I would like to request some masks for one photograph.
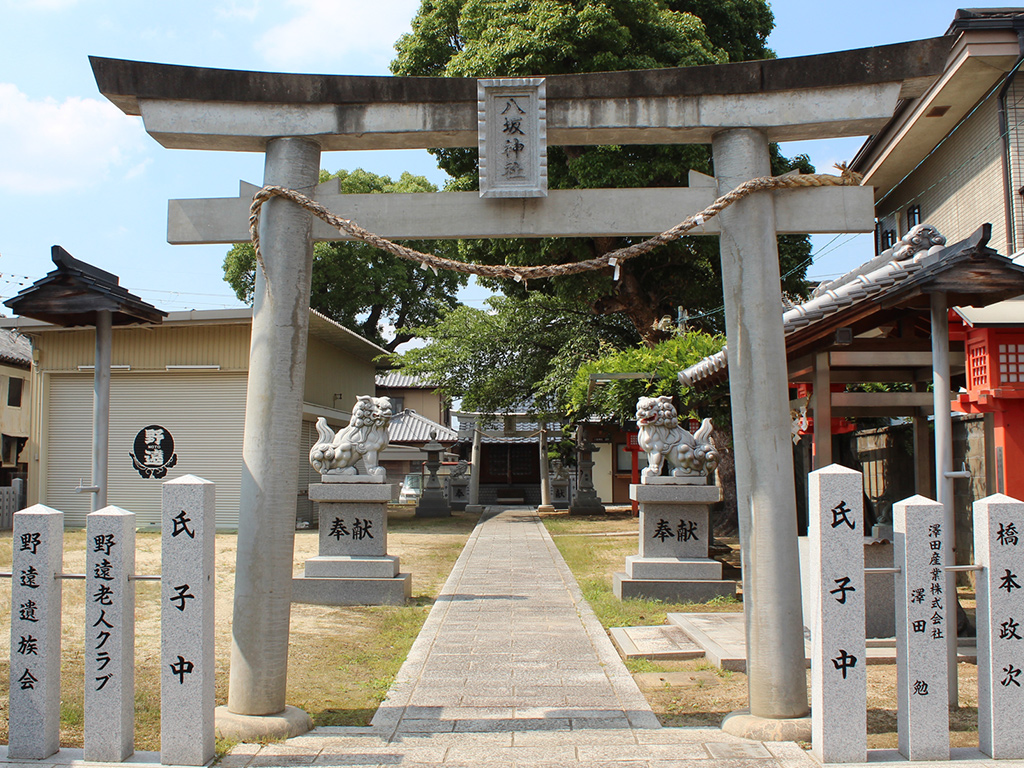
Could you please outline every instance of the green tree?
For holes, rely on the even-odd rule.
[[[392,362],[406,373],[421,375],[436,383],[440,392],[452,399],[461,398],[465,409],[491,413],[500,413],[527,407],[549,413],[563,411],[572,380],[580,366],[589,359],[639,341],[634,329],[619,317],[605,317],[565,305],[556,297],[532,292],[521,298],[496,295],[488,299],[486,310],[463,306],[443,310],[441,319],[431,325],[410,329],[415,335],[426,340],[426,345],[391,355]]]
[[[436,274],[359,242],[318,242],[314,247],[311,299],[312,308],[390,350],[413,337],[405,327],[431,323],[441,317],[442,310],[457,305],[456,292],[468,282],[465,275],[447,271]],[[320,183],[336,178],[342,194],[408,192],[437,192],[436,187],[425,178],[404,172],[397,181],[358,169],[351,172],[342,170],[332,174],[321,170]],[[251,244],[235,244],[224,259],[224,277],[241,301],[252,304],[255,272],[255,256]],[[457,244],[449,241],[409,241],[408,245],[418,250],[456,255]],[[399,330],[391,340],[385,339],[385,327],[388,323]]]
[[[484,77],[574,73],[711,64],[773,56],[765,43],[775,21],[765,0],[461,0],[424,0],[410,33],[399,39],[392,72],[403,75]],[[683,305],[707,330],[722,331],[720,269],[716,239],[692,236],[620,265],[620,280],[614,281],[611,269],[529,286],[601,314],[623,313],[649,345],[665,337],[654,324]],[[706,146],[647,146],[551,147],[548,154],[550,188],[573,188],[686,186],[689,169],[712,174],[710,149]],[[465,241],[459,248],[464,258],[485,263],[535,264],[572,262],[602,254],[633,241],[613,238]],[[808,237],[780,237],[780,258],[786,291],[797,296],[805,292],[803,279],[810,250]],[[441,167],[453,177],[452,189],[475,189],[478,183],[476,149],[433,149]],[[773,150],[773,173],[781,173],[796,168],[813,171],[805,156],[788,161]],[[512,295],[523,295],[523,287],[498,280],[488,284]]]
[[[712,417],[714,427],[712,438],[719,450],[732,448],[731,424],[727,386],[723,383],[702,392],[682,386],[676,377],[679,371],[720,350],[725,344],[724,336],[695,331],[675,331],[670,338],[651,347],[641,346],[614,352],[594,359],[580,367],[567,390],[567,409],[575,421],[596,415],[623,425],[634,420],[637,400],[642,396],[671,395],[681,416],[695,418]],[[738,528],[735,482],[735,468],[732,450],[721,450],[721,460],[717,471],[723,488],[723,505],[715,527],[722,533],[734,533]],[[646,373],[651,377],[642,379],[613,379],[596,386],[591,386],[591,374]]]
[[[723,388],[713,389],[704,394],[682,386],[677,377],[679,371],[721,350],[725,343],[724,336],[697,331],[683,331],[652,347],[638,346],[609,353],[593,359],[580,366],[566,391],[566,406],[569,413],[577,420],[596,415],[612,419],[623,425],[633,420],[637,401],[641,396],[671,395],[683,416],[711,416],[709,409],[715,409],[714,417],[721,427],[727,418],[727,405],[723,409]],[[646,373],[650,377],[641,379],[612,379],[596,387],[591,387],[591,375]]]

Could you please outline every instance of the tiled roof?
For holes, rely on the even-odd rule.
[[[459,439],[459,433],[455,430],[447,427],[425,417],[410,409],[406,409],[393,416],[388,429],[389,442],[396,444],[426,443],[431,440],[431,431],[436,432],[436,439],[442,443],[454,443]]]
[[[96,316],[98,311],[110,311],[112,325],[141,324],[159,324],[168,313],[158,309],[120,286],[118,277],[99,268],[76,259],[57,244],[51,247],[51,256],[56,268],[3,303],[17,314],[67,327],[96,325]]]
[[[434,389],[435,385],[425,381],[419,377],[414,375],[405,374],[400,371],[389,371],[376,376],[376,386],[386,388],[403,388]]]
[[[964,249],[976,247],[977,234],[953,246],[945,247],[945,240],[908,255],[905,241],[909,236],[864,265],[834,281],[820,285],[809,300],[783,313],[784,333],[788,335],[852,305],[867,300],[874,300],[881,294],[903,285],[913,277],[940,269],[945,261],[959,255]],[[683,386],[694,386],[728,367],[728,349],[724,348],[720,351],[679,372],[678,377]],[[944,257],[938,263],[933,257],[942,252]]]
[[[28,338],[14,331],[0,329],[0,362],[16,366],[31,367],[31,359],[32,351],[31,344]]]
[[[504,421],[500,417],[497,419],[484,419],[482,427],[481,443],[504,444],[537,444],[540,426],[538,421],[521,421],[517,419],[515,424],[516,435],[503,435]],[[459,413],[459,442],[466,443],[473,443],[474,431],[478,420],[468,413]],[[561,422],[551,421],[545,425],[549,439],[556,433],[560,433],[562,426]]]

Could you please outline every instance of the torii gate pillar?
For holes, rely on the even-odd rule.
[[[263,264],[256,273],[244,435],[229,692],[227,711],[235,715],[264,716],[285,713],[297,476],[280,470],[299,465],[307,340],[312,263],[311,214],[286,200],[268,201],[259,223]],[[311,194],[319,180],[320,144],[308,138],[280,138],[267,141],[264,184],[278,184]],[[286,721],[296,724],[284,735],[296,735],[312,727],[307,715],[289,707]]]
[[[800,584],[790,430],[785,342],[781,317],[782,311],[774,203],[771,195],[751,195],[720,213],[720,243],[727,335],[737,488],[738,515],[743,543],[742,558],[750,716],[767,719],[772,731],[784,726],[778,721],[808,716],[801,615]],[[720,196],[753,177],[771,176],[768,137],[754,129],[732,129],[713,136],[714,170]],[[744,736],[757,737],[747,716],[723,723],[723,728]],[[810,725],[802,720],[795,724],[793,739]]]

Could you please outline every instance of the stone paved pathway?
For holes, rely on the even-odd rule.
[[[714,729],[662,729],[580,592],[579,588],[538,517],[531,509],[489,510],[471,536],[370,729],[322,728],[277,745],[240,745],[220,763],[226,768],[293,765],[372,766],[493,766],[666,768],[682,766],[711,768],[713,759],[725,759],[736,768],[806,768],[814,763],[795,744],[763,744],[734,738]]]

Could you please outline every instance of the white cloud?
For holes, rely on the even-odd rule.
[[[6,4],[10,7],[16,7],[21,10],[35,10],[46,11],[63,10],[71,7],[77,4],[80,0],[17,0],[17,2],[10,2]]]
[[[223,19],[238,19],[250,22],[254,22],[259,12],[260,0],[227,0],[214,9],[217,16]]]
[[[394,56],[393,45],[400,35],[410,30],[410,23],[420,4],[420,0],[341,0],[288,0],[295,14],[287,21],[270,29],[258,40],[257,47],[272,65],[309,71],[314,67],[330,66],[340,74],[387,74],[386,66]]]
[[[0,83],[0,146],[4,147],[4,161],[0,166],[0,189],[37,194],[83,188],[102,180],[121,169],[133,176],[143,173],[146,165],[144,131],[138,118],[128,117],[107,101],[71,97],[60,103],[53,99],[32,100],[11,83]]]

